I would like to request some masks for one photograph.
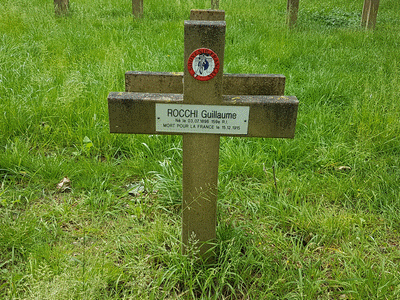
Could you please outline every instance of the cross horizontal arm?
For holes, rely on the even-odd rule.
[[[223,101],[220,105],[245,106],[249,106],[249,114],[248,133],[240,136],[254,137],[277,138],[294,138],[296,120],[299,100],[294,96],[268,96],[228,95],[223,97]],[[130,93],[112,92],[108,97],[109,120],[111,133],[152,134],[181,134],[183,133],[165,132],[156,132],[155,108],[156,103],[183,104],[183,94]]]
[[[278,74],[223,74],[223,94],[228,95],[283,95],[285,87],[285,76]],[[163,93],[174,93],[179,94],[183,93],[183,72],[145,72],[129,71],[125,73],[125,92],[132,92]]]

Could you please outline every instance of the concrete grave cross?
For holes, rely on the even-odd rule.
[[[54,0],[54,6],[56,15],[64,15],[68,13],[69,7],[69,0]]]
[[[126,92],[111,92],[108,97],[110,133],[161,134],[183,134],[183,191],[182,214],[182,232],[183,252],[192,237],[199,242],[200,254],[204,258],[212,256],[209,250],[216,238],[216,216],[219,152],[220,136],[266,137],[275,138],[294,138],[298,104],[297,98],[293,96],[283,96],[284,77],[279,75],[223,75],[223,69],[226,25],[223,11],[191,11],[191,20],[184,23],[184,73],[127,72],[126,77]],[[206,19],[221,21],[202,21]]]

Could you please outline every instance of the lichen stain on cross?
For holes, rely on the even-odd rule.
[[[182,86],[182,73],[174,73],[126,72],[126,92],[111,92],[108,97],[110,133],[159,134],[181,134],[183,138],[183,190],[182,213],[182,249],[184,253],[192,237],[199,242],[200,256],[208,261],[213,260],[213,244],[216,239],[216,213],[220,136],[264,137],[275,138],[294,138],[298,101],[295,96],[283,96],[284,77],[280,75],[261,75],[223,74],[225,36],[224,11],[206,11],[196,10],[191,12],[191,20],[184,23],[184,59],[185,67]],[[183,123],[192,126],[176,126]],[[203,21],[211,18],[214,21]],[[131,86],[136,83],[136,87]]]

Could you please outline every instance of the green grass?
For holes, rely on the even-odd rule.
[[[112,91],[124,91],[124,71],[183,71],[183,21],[189,18],[190,9],[209,8],[209,0],[172,1],[145,0],[145,16],[140,21],[131,17],[131,0],[71,0],[69,15],[56,18],[52,1],[3,0],[0,4],[0,299],[400,299],[400,86],[399,17],[400,5],[397,0],[381,0],[376,30],[368,31],[359,28],[363,1],[301,1],[297,26],[292,31],[285,27],[286,1],[220,0],[220,7],[226,11],[227,28],[224,73],[278,73],[286,76],[286,95],[296,95],[300,101],[295,140],[221,138],[216,263],[206,267],[192,255],[196,247],[183,256],[180,251],[182,156],[182,139],[178,136],[115,135],[108,132],[107,94]],[[61,192],[56,186],[66,176],[71,182],[70,192]],[[275,189],[273,167],[277,182]]]

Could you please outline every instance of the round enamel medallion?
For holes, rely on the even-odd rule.
[[[218,73],[220,66],[219,59],[216,53],[210,49],[204,48],[200,48],[194,51],[193,51],[188,60],[188,70],[191,75],[196,79],[202,81],[206,81],[212,79]]]

